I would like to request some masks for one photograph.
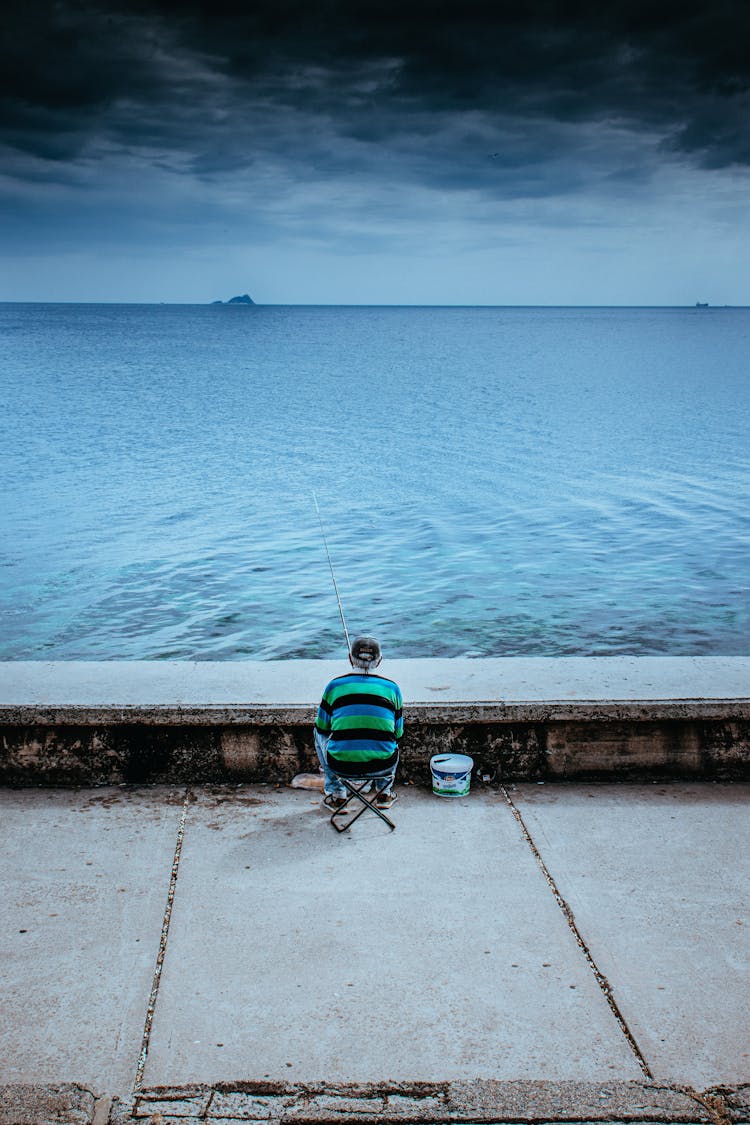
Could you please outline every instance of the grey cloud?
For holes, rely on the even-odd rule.
[[[211,182],[251,172],[268,185],[349,176],[428,186],[440,191],[476,189],[492,196],[533,197],[574,191],[593,178],[611,186],[647,180],[659,152],[709,169],[750,164],[748,114],[750,9],[722,0],[708,8],[701,3],[537,2],[524,6],[502,2],[318,3],[265,0],[240,8],[223,0],[213,3],[122,0],[116,7],[60,0],[27,8],[13,3],[4,17],[11,21],[0,85],[4,143],[25,154],[52,162],[83,160],[130,149],[148,154],[155,165]]]

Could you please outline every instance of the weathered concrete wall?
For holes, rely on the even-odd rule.
[[[471,754],[479,774],[495,781],[596,778],[685,777],[731,779],[750,778],[750,721],[615,721],[531,723],[474,722],[449,723],[411,720],[402,745],[400,779],[428,784],[430,756],[451,751]],[[164,782],[206,783],[233,780],[287,783],[295,773],[317,768],[310,724],[162,725],[127,723],[103,725],[6,725],[0,728],[0,783],[14,785],[75,785]]]

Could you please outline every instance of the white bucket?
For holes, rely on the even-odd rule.
[[[442,796],[462,796],[469,794],[471,771],[474,764],[473,760],[469,755],[455,754],[443,754],[434,756],[430,760],[433,793]]]

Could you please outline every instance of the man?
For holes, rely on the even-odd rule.
[[[360,777],[378,773],[383,775],[373,780],[376,790],[374,804],[380,808],[388,808],[397,799],[392,790],[398,759],[398,742],[403,733],[403,704],[401,690],[395,682],[373,673],[383,660],[379,642],[371,637],[362,636],[355,639],[351,646],[349,659],[354,672],[335,677],[325,688],[315,724],[315,746],[324,775],[325,805],[334,809],[342,806],[348,795],[339,776]]]

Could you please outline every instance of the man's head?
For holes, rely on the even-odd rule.
[[[367,636],[356,637],[351,646],[350,662],[355,669],[367,672],[374,668],[378,667],[382,659],[382,655],[379,643],[375,638]]]

